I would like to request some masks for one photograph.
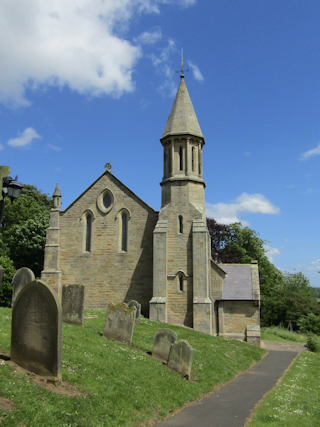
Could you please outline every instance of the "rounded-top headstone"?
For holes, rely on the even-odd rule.
[[[176,341],[177,340],[177,336],[175,332],[169,329],[161,329],[156,332],[156,333],[154,337],[154,340],[152,352],[152,356],[159,358],[167,362],[168,360],[169,355],[171,347]]]
[[[15,274],[12,280],[13,293],[12,296],[12,306],[19,293],[26,285],[35,280],[35,278],[34,274],[32,270],[26,267],[21,267],[23,268],[18,269]]]
[[[172,345],[169,356],[168,367],[178,372],[185,377],[190,378],[192,362],[193,352],[192,348],[187,341],[182,340]]]
[[[61,330],[62,322],[61,307],[54,291],[41,281],[35,280],[27,285],[20,291],[15,300],[12,311],[11,359],[26,369],[40,375],[50,377],[61,378]]]
[[[138,322],[139,322],[139,320],[141,313],[141,304],[135,300],[130,300],[132,301],[129,301],[127,305],[129,306],[127,307],[134,307],[132,306],[136,307],[136,317],[135,321]]]

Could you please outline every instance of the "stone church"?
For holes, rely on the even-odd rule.
[[[202,155],[205,142],[182,73],[180,83],[173,106],[160,141],[163,148],[163,158],[162,199],[160,213],[154,210],[108,170],[99,177],[63,211],[61,211],[61,194],[57,185],[53,196],[54,206],[51,212],[46,244],[44,268],[41,278],[53,287],[61,299],[63,285],[80,284],[85,285],[85,309],[104,309],[109,302],[117,303],[134,299],[142,305],[142,313],[154,320],[191,327],[205,333],[245,339],[254,330],[255,341],[259,340],[259,312],[260,300],[258,267],[257,263],[247,264],[217,264],[211,259],[210,238],[206,223],[205,200],[205,183],[203,179]]]

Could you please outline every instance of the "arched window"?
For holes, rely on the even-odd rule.
[[[183,288],[183,275],[181,274],[179,274],[179,290],[181,291],[185,290]]]
[[[128,216],[126,212],[122,212],[121,215],[121,250],[127,252],[127,248],[128,228]]]
[[[182,172],[183,169],[183,149],[181,145],[179,148],[179,167]]]
[[[90,252],[91,250],[91,244],[92,226],[92,215],[89,213],[86,214],[85,223],[85,250],[86,252]]]
[[[194,171],[195,154],[195,147],[192,147],[192,150],[191,155],[192,153],[191,159],[192,167],[192,171]]]
[[[183,233],[183,218],[180,214],[178,218],[179,224],[179,233]]]

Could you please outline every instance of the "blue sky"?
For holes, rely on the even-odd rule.
[[[186,82],[206,143],[203,156],[206,191],[207,213],[224,222],[241,221],[257,231],[266,243],[271,258],[277,267],[290,272],[301,271],[310,279],[312,286],[320,286],[319,222],[320,172],[320,4],[318,0],[196,0],[57,0],[50,2],[7,0],[0,2],[0,165],[11,165],[11,175],[18,175],[21,182],[32,184],[50,195],[58,181],[62,194],[63,209],[102,173],[106,162],[112,163],[112,172],[157,211],[160,207],[160,183],[162,176],[162,149],[159,141],[167,120],[179,82],[180,50],[184,49]]]

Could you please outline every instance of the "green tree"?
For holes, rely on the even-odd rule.
[[[5,203],[1,233],[2,240],[7,250],[7,254],[13,262],[16,269],[24,266],[28,267],[34,271],[35,276],[39,276],[43,267],[44,249],[45,243],[46,229],[49,223],[49,215],[52,205],[52,201],[47,195],[42,193],[34,186],[28,185],[24,185],[23,189],[18,199],[12,202],[6,198]]]
[[[0,306],[4,306],[11,307],[12,291],[12,279],[16,270],[15,269],[12,260],[0,250],[0,265],[4,270],[3,276],[2,283],[0,287]]]

